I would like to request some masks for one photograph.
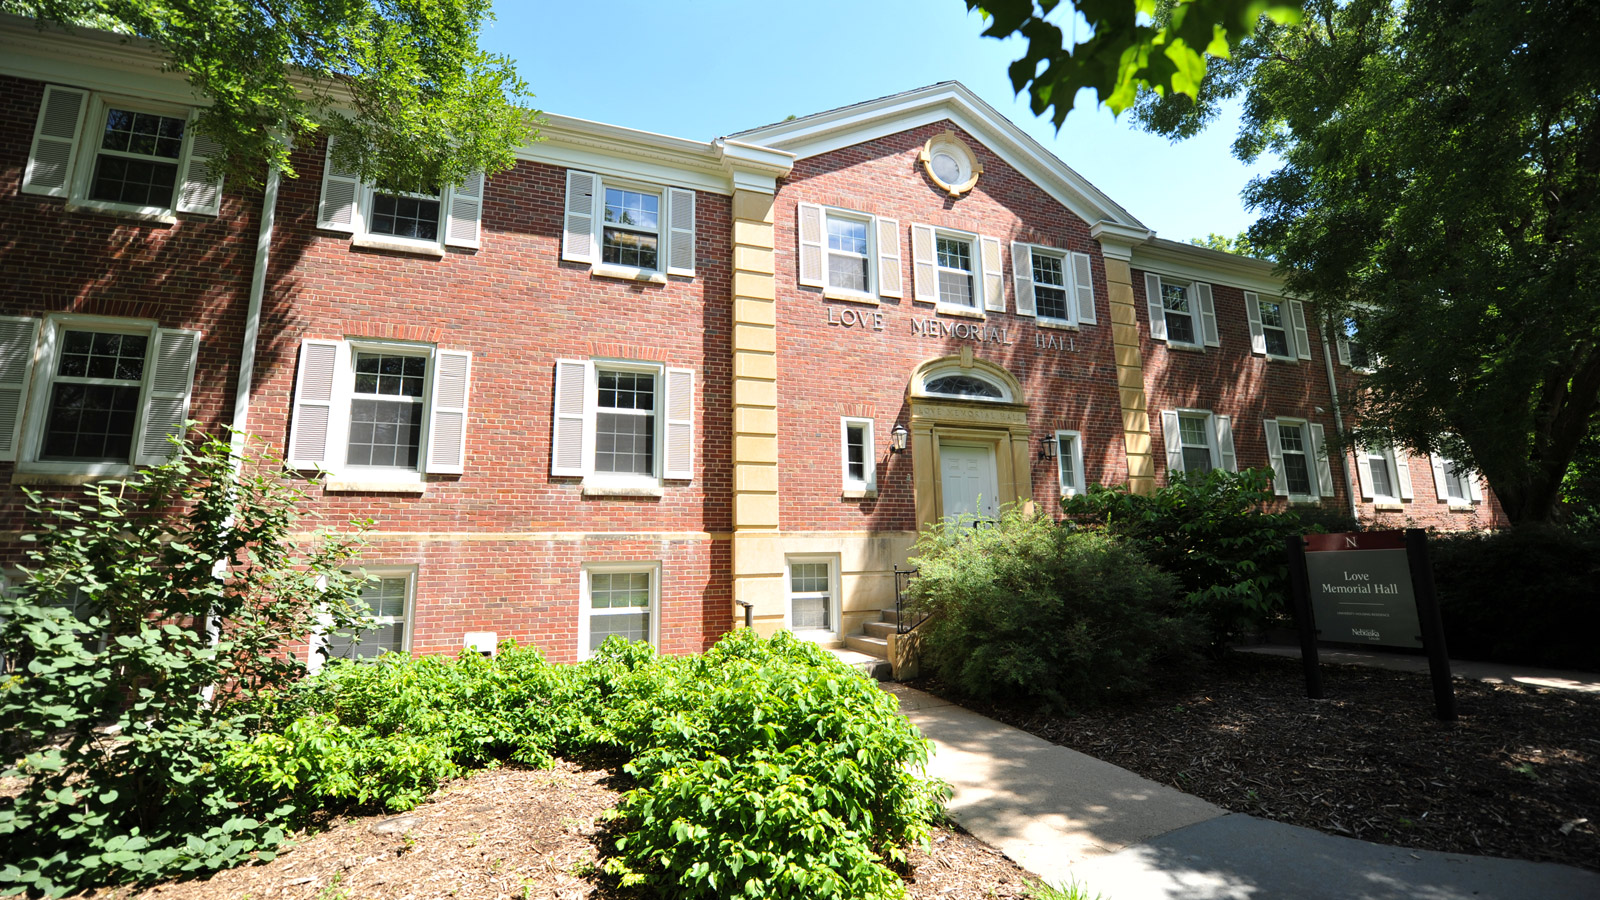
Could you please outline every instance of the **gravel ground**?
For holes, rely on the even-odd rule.
[[[1326,700],[1307,700],[1299,661],[1236,655],[1225,662],[1189,669],[1141,703],[1071,716],[1043,715],[1028,709],[964,702],[971,709],[1230,809],[1323,831],[1403,847],[1563,863],[1600,870],[1600,697],[1572,692],[1455,680],[1459,721],[1444,724],[1434,717],[1430,680],[1424,675],[1353,666],[1323,666]],[[962,703],[937,682],[916,685]]]

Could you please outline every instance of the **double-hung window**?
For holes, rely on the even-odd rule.
[[[1436,453],[1431,455],[1431,461],[1437,501],[1455,507],[1469,507],[1482,500],[1482,494],[1477,473],[1455,461]]]
[[[585,563],[581,575],[582,586],[578,633],[580,658],[588,658],[610,637],[615,635],[629,641],[640,641],[659,646],[659,599],[661,587],[661,566],[658,562]]]
[[[221,208],[222,175],[213,172],[211,162],[222,154],[220,145],[191,127],[191,109],[52,85],[46,87],[21,188],[24,193],[65,198],[74,206],[169,222],[177,212],[216,216]]]
[[[1069,321],[1073,318],[1069,310],[1066,277],[1062,256],[1034,251],[1031,255],[1031,273],[1037,316],[1042,319]]]
[[[471,361],[471,353],[426,344],[354,338],[347,340],[305,339],[301,346],[287,461],[291,468],[327,470],[330,489],[421,491],[425,474],[463,474]]]
[[[583,493],[598,496],[661,496],[663,481],[693,479],[694,455],[694,370],[640,361],[597,359],[593,360],[557,360],[551,462],[551,475],[583,478]]]
[[[1086,489],[1084,467],[1083,440],[1082,433],[1075,431],[1056,431],[1057,451],[1057,464],[1061,495],[1065,497],[1074,496],[1083,493]]]
[[[1040,324],[1056,326],[1080,326],[1096,324],[1091,258],[1086,254],[1075,253],[1015,241],[1011,245],[1013,277],[1015,285],[1017,315],[1036,316]]]
[[[1337,340],[1337,351],[1340,363],[1360,371],[1369,371],[1372,367],[1372,360],[1370,352],[1360,337],[1360,324],[1356,318],[1344,318]]]
[[[1166,342],[1171,346],[1190,347],[1221,346],[1211,287],[1209,283],[1183,281],[1147,272],[1145,277],[1146,297],[1152,339]]]
[[[1309,338],[1302,302],[1263,297],[1252,291],[1245,291],[1244,295],[1253,353],[1280,360],[1307,360],[1311,358]]]
[[[873,419],[845,417],[841,421],[843,490],[847,492],[871,492],[876,490],[876,463],[874,446]]]
[[[897,298],[902,296],[900,242],[897,220],[802,202],[797,205],[798,266],[797,281],[800,286],[822,288],[826,298],[872,302],[879,296]]]
[[[22,471],[39,473],[113,475],[130,473],[134,465],[153,465],[168,461],[176,449],[168,438],[182,434],[189,412],[200,334],[191,330],[161,328],[151,321],[65,314],[39,319],[0,316],[0,459],[17,460]]]
[[[935,304],[940,310],[958,313],[1005,310],[1001,241],[994,237],[953,231],[916,223],[911,227],[914,283],[914,299],[918,302]]]
[[[1381,505],[1396,505],[1412,499],[1413,494],[1409,468],[1409,457],[1401,450],[1390,446],[1374,445],[1355,448],[1356,475],[1363,500]]]
[[[319,229],[349,233],[355,247],[442,257],[448,247],[479,248],[485,183],[482,173],[475,173],[462,184],[451,187],[432,185],[374,185],[362,181],[358,173],[336,154],[340,140],[330,136],[326,146],[317,223]]]
[[[1358,451],[1365,456],[1366,469],[1370,472],[1370,492],[1378,502],[1398,502],[1399,496],[1395,472],[1388,451],[1382,448],[1370,449],[1364,448]]]
[[[694,277],[696,258],[695,191],[568,169],[563,222],[562,260],[589,264],[594,275],[665,284],[668,275]]]
[[[1266,420],[1264,424],[1271,468],[1274,472],[1274,492],[1295,501],[1313,501],[1321,497],[1333,497],[1331,465],[1326,453],[1323,425],[1297,419],[1279,418]]]
[[[1217,469],[1238,471],[1230,417],[1198,409],[1163,410],[1161,415],[1166,451],[1169,484],[1180,474],[1195,474]]]
[[[415,567],[368,567],[366,571],[367,579],[360,591],[355,623],[347,628],[329,631],[314,638],[313,657],[321,661],[336,659],[369,660],[388,652],[406,653],[412,644],[409,624],[413,610],[417,571]]]
[[[836,630],[836,596],[835,577],[837,557],[791,557],[787,560],[788,626],[790,630],[799,634],[814,633],[826,633],[830,635]]]

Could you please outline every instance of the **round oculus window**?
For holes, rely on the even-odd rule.
[[[941,180],[949,184],[958,184],[961,180],[961,163],[951,154],[941,148],[932,154],[931,165],[934,174]]]
[[[973,187],[982,170],[971,151],[955,133],[948,131],[929,140],[922,149],[919,156],[930,179],[939,187],[954,197],[964,194]]]

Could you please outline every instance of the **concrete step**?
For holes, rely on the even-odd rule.
[[[866,636],[875,638],[886,639],[897,630],[897,626],[891,622],[880,621],[864,623],[863,628]]]
[[[833,648],[828,651],[852,667],[880,682],[892,680],[892,667],[887,660],[881,656],[861,652],[847,648]]]
[[[879,609],[881,622],[888,623],[892,625],[898,623],[899,617],[897,610],[895,608]]]
[[[852,634],[844,636],[844,642],[847,649],[853,650],[861,653],[886,659],[888,654],[887,639],[860,634]]]

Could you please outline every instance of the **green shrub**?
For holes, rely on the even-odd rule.
[[[1448,650],[1453,657],[1600,672],[1600,536],[1545,527],[1525,526],[1495,533],[1430,534],[1428,541]]]
[[[149,879],[228,866],[258,850],[269,859],[291,811],[266,803],[244,812],[218,767],[224,749],[256,732],[253,696],[301,675],[302,663],[279,652],[282,645],[310,633],[319,604],[340,624],[348,624],[361,581],[345,572],[358,540],[328,535],[302,554],[295,549],[297,490],[282,481],[273,462],[249,463],[236,479],[227,442],[199,438],[170,463],[118,481],[92,484],[75,500],[52,500],[28,491],[28,508],[35,524],[25,581],[0,602],[0,646],[14,667],[0,682],[0,738],[8,765],[0,774],[27,778],[23,792],[0,806],[0,889],[54,894],[92,884]]]
[[[1054,708],[1086,706],[1144,691],[1150,686],[1155,662],[1182,657],[1199,636],[1175,600],[1176,581],[1133,550],[1108,537],[1012,511],[990,529],[939,526],[921,536],[913,562],[919,571],[908,592],[913,612],[930,616],[921,629],[924,666],[955,689],[981,699],[1035,700]]]
[[[1101,529],[1142,552],[1149,560],[1178,578],[1185,602],[1203,617],[1214,649],[1286,610],[1290,588],[1284,542],[1290,536],[1322,528],[1305,522],[1295,510],[1267,514],[1262,507],[1274,499],[1270,469],[1247,469],[1236,474],[1218,470],[1187,476],[1148,495],[1132,495],[1125,486],[1091,486],[1086,494],[1068,500],[1065,512],[1080,524]]]

